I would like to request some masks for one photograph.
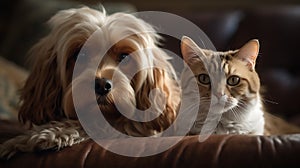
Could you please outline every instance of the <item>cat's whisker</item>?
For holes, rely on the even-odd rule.
[[[261,98],[261,101],[269,103],[278,105],[279,103],[274,101],[263,98]]]
[[[200,39],[202,44],[204,48],[207,48],[203,40],[201,39]]]
[[[239,102],[236,106],[241,109],[243,110],[247,110],[247,105],[241,102]]]
[[[233,113],[234,119],[235,120],[239,120],[239,115],[237,113],[235,108],[231,109],[230,108],[232,115]]]
[[[204,96],[206,97],[202,97],[199,99],[203,99],[210,100],[210,97],[208,97]]]
[[[242,100],[240,100],[237,105],[237,107],[244,109],[242,110],[247,110],[247,103]]]
[[[240,112],[239,108],[234,108],[233,111],[234,115],[237,121],[238,120],[244,120],[245,118],[245,116],[243,115],[241,115],[241,110]],[[248,123],[245,123],[245,125],[248,125]]]
[[[211,99],[208,97],[201,97],[200,99],[200,103],[205,103],[206,104],[211,102]]]

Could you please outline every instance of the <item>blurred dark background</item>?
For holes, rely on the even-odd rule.
[[[129,0],[125,1],[111,0],[104,0],[102,1],[94,0],[3,0],[0,3],[0,55],[16,63],[21,66],[28,67],[25,63],[27,50],[49,31],[45,23],[47,20],[59,10],[74,7],[78,7],[79,3],[98,8],[100,3],[104,5],[109,14],[120,11],[132,12],[150,10],[170,12],[186,18],[193,22],[203,30],[211,40],[218,50],[236,49],[240,47],[249,40],[255,38],[260,40],[261,48],[259,57],[257,63],[257,69],[261,77],[261,81],[266,90],[264,94],[264,102],[269,112],[283,117],[293,123],[300,125],[300,82],[300,0],[288,0],[284,1],[280,0],[229,0],[225,1],[221,0],[170,0],[166,1],[153,0],[149,1]],[[168,49],[178,54],[180,53],[178,40],[166,36],[164,48]]]

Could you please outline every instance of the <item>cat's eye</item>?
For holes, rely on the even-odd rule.
[[[120,54],[119,54],[117,59],[119,60],[117,61],[124,63],[125,64],[129,62],[130,58],[130,54],[126,53],[122,53]]]
[[[239,77],[235,75],[231,76],[227,79],[227,84],[231,86],[235,86],[239,84],[240,82],[240,77]]]
[[[201,74],[199,75],[198,76],[198,81],[203,84],[206,85],[210,84],[210,79],[209,75],[205,74]]]

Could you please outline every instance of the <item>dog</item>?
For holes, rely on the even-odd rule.
[[[59,149],[79,143],[89,138],[80,121],[76,111],[73,95],[76,90],[82,93],[80,108],[90,114],[94,111],[100,110],[110,126],[122,133],[131,136],[153,136],[157,135],[169,127],[176,118],[178,109],[180,105],[180,97],[181,91],[177,81],[176,73],[169,61],[170,57],[158,46],[161,38],[151,25],[133,15],[124,13],[116,13],[108,16],[104,10],[100,11],[86,7],[63,10],[54,15],[48,22],[51,32],[37,43],[30,51],[32,63],[32,70],[21,92],[21,105],[19,113],[19,120],[30,127],[24,134],[9,140],[2,144],[0,148],[0,157],[9,158],[19,151],[24,152],[29,152],[53,149]],[[123,110],[127,111],[128,115],[134,115],[139,110],[149,113],[154,113],[157,117],[155,119],[144,122],[133,120],[123,115]],[[88,47],[93,46],[92,53],[85,53],[84,47],[89,38],[97,31],[101,31],[94,39],[96,43],[90,42]],[[104,52],[101,62],[97,66],[95,74],[89,66],[95,63],[99,56],[98,52]],[[147,68],[142,69],[131,76],[127,75],[132,67],[138,67],[147,64]],[[163,94],[163,105],[158,97],[149,96],[154,88]],[[86,91],[95,94],[96,100],[83,96]],[[89,107],[92,101],[97,102],[97,107]],[[93,77],[93,83],[86,81],[87,77]],[[81,58],[86,62],[81,64],[76,60]],[[76,66],[79,71],[76,77],[74,70]],[[105,52],[103,46],[112,46]],[[80,86],[84,86],[86,90],[80,91]],[[106,132],[106,127],[101,129]]]

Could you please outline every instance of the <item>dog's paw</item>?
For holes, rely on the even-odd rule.
[[[71,125],[71,127],[69,122],[63,123],[57,123],[59,122],[49,125],[37,126],[33,129],[26,132],[22,135],[20,135],[9,140],[0,145],[0,158],[8,159],[15,155],[18,152],[32,152],[48,150],[59,150],[62,148],[74,145],[79,143],[89,138],[81,127],[76,125]]]
[[[2,144],[0,144],[0,158],[3,159],[9,159],[17,153],[17,152],[21,151],[25,152],[33,150],[26,143],[29,137],[28,135],[21,135],[7,141]]]
[[[17,153],[17,150],[12,149],[14,148],[8,147],[7,147],[1,144],[0,147],[0,158],[3,159],[8,159],[10,158]]]
[[[84,135],[80,133],[81,132],[73,128],[66,128],[54,127],[56,128],[51,128],[43,130],[38,134],[33,135],[30,141],[34,143],[35,147],[35,151],[39,151],[52,149],[59,150],[62,148],[74,145],[79,143],[87,139],[88,138],[84,133]]]

